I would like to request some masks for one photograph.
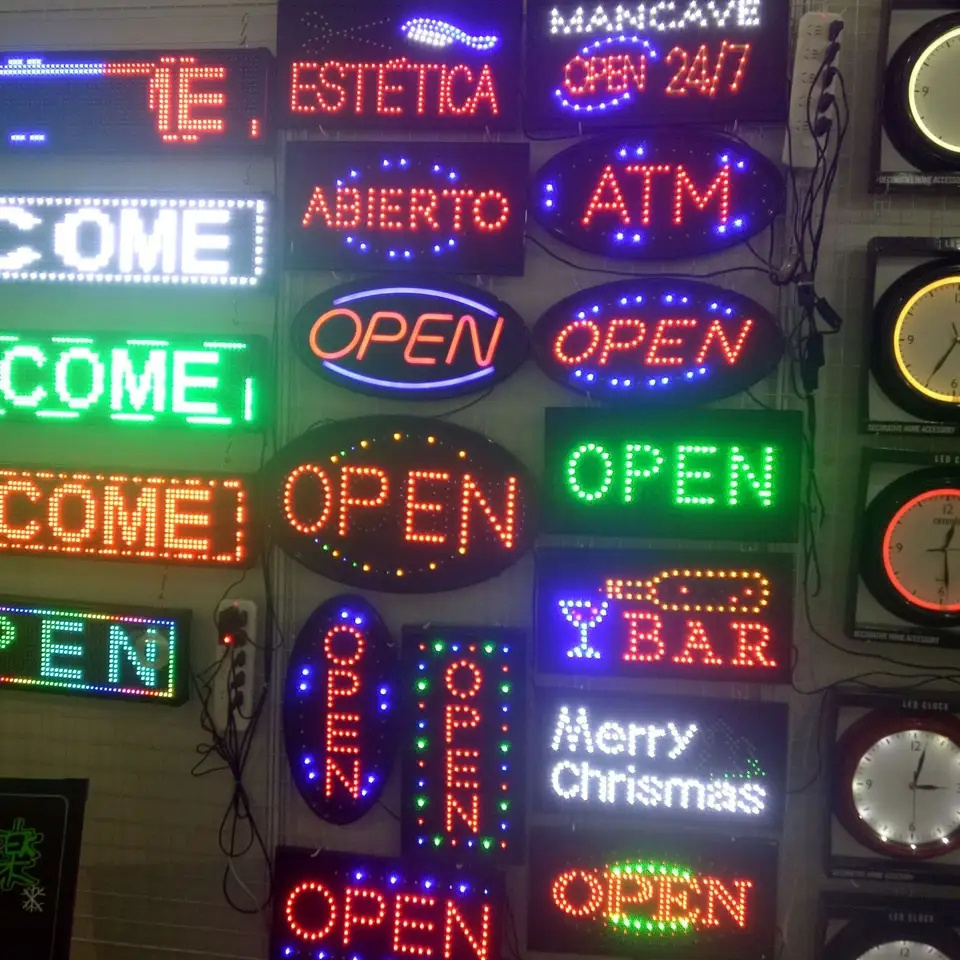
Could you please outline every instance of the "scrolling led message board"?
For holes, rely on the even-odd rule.
[[[760,380],[775,368],[783,351],[783,339],[776,318],[751,299],[708,284],[650,277],[640,277],[582,290],[552,306],[538,321],[532,336],[537,361],[547,375],[569,389],[609,403],[639,403],[702,402],[734,394]]]
[[[44,469],[0,468],[0,554],[43,555],[167,563],[245,566],[251,563],[246,485],[242,478],[166,475],[154,471],[137,474],[115,472],[66,472]]]
[[[130,51],[89,51],[0,55],[0,150],[19,153],[53,153],[66,151],[192,153],[205,149],[270,148],[270,138],[265,136],[268,77],[272,61],[267,49],[248,50]]]
[[[739,140],[720,133],[660,129],[580,142],[556,154],[534,175],[531,203],[533,217],[550,233],[577,248],[603,256],[631,260],[664,260],[702,256],[740,243],[764,229],[783,208],[784,188],[780,173],[771,161]]]
[[[538,696],[536,802],[540,810],[567,814],[585,820],[617,815],[645,825],[668,819],[702,827],[719,823],[772,826],[779,822],[784,802],[784,766],[787,750],[787,707],[782,704],[648,696],[628,698],[573,690],[540,690]]]
[[[296,639],[287,669],[283,709],[285,743],[292,777],[303,799],[320,818],[338,824],[351,823],[366,814],[378,801],[391,768],[395,746],[397,694],[395,678],[397,659],[387,628],[372,605],[361,597],[340,595],[321,604],[308,619]]]
[[[667,4],[652,2],[585,2],[574,0],[530,0],[527,12],[527,75],[525,93],[525,124],[531,129],[562,129],[578,125],[591,129],[641,124],[723,123],[733,121],[777,122],[787,117],[787,91],[783,66],[788,60],[789,5],[783,0],[724,0],[708,3],[691,0]]]
[[[280,0],[278,24],[278,56],[280,63],[280,113],[282,126],[325,131],[362,128],[399,131],[508,129],[517,125],[520,64],[521,5],[510,0],[489,0],[479,5],[466,0],[364,0],[334,5],[313,0]]]
[[[522,631],[502,628],[436,627],[403,629],[406,691],[411,700],[404,757],[402,832],[405,853],[415,856],[428,854],[457,862],[516,863],[522,858],[524,830],[524,687],[525,638]]]
[[[78,335],[74,334],[46,335],[0,332],[0,417],[7,421],[158,425],[170,427],[256,429],[261,426],[265,340],[258,338],[220,340],[185,337],[172,341],[161,336],[124,337],[113,334]]]
[[[483,436],[444,421],[408,416],[375,416],[337,422],[311,430],[281,450],[265,469],[264,486],[270,491],[269,522],[276,543],[309,568],[337,582],[389,592],[434,592],[467,586],[495,576],[519,559],[533,542],[533,483],[524,467],[513,456]]]
[[[776,924],[777,847],[770,842],[740,840],[712,840],[683,836],[566,833],[538,827],[532,833],[528,909],[528,947],[532,950],[589,955],[627,955],[637,957],[715,958],[769,960],[773,955]]]
[[[102,284],[232,287],[253,287],[264,279],[268,247],[269,205],[265,199],[136,197],[106,197],[88,196],[0,196],[0,281],[87,282]]]
[[[591,409],[555,408],[546,410],[546,459],[543,521],[546,532],[596,535],[775,541],[796,541],[800,502],[799,482],[802,447],[802,421],[798,412],[717,410],[692,412],[664,411],[647,414]]]
[[[334,383],[369,395],[412,400],[444,399],[489,388],[514,372],[528,354],[527,329],[521,317],[507,304],[479,288],[461,284],[412,278],[401,284],[380,284],[363,281],[339,285],[313,298],[299,311],[292,325],[293,346],[299,358],[316,373]]]
[[[548,549],[537,552],[535,605],[537,662],[540,672],[593,676],[709,679],[764,682],[787,682],[790,678],[793,576],[791,557],[784,554],[640,551],[614,551]]]
[[[285,188],[287,265],[294,269],[355,269],[522,275],[529,147],[521,143],[300,142],[288,144]]]
[[[138,700],[177,705],[188,699],[188,631],[190,612],[49,601],[31,601],[3,598],[0,602],[0,687],[67,694],[84,694],[123,700]]]
[[[271,960],[316,960],[322,954],[324,960],[377,960],[389,956],[413,956],[443,960],[499,960],[502,934],[500,892],[492,880],[450,872],[425,871],[394,859],[351,853],[319,852],[282,847],[276,852],[276,879],[270,953]]]

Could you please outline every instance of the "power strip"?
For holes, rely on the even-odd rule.
[[[826,87],[822,86],[822,72],[818,80],[817,75],[831,42],[830,37],[831,28],[836,29],[835,38],[838,49],[832,63],[835,67],[839,58],[839,48],[843,26],[843,18],[836,14],[809,12],[801,16],[791,87],[788,127],[784,144],[782,162],[786,165],[792,163],[795,168],[813,169],[816,164],[818,152],[817,140],[810,131],[807,120],[807,106],[812,86],[817,79],[817,89],[813,95],[814,106],[822,93],[835,94],[836,80],[832,80]],[[833,25],[837,23],[841,24],[838,31]]]
[[[214,679],[210,708],[216,731],[222,735],[226,729],[233,705],[234,730],[241,733],[248,726],[257,695],[256,679],[257,649],[254,644],[256,640],[257,612],[256,603],[244,600],[226,600],[219,605],[216,612],[216,620],[219,628],[218,641],[225,658]],[[230,688],[230,677],[236,680],[242,677],[242,681]]]

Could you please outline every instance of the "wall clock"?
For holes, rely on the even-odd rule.
[[[908,859],[930,859],[943,856],[960,846],[960,719],[950,714],[913,715],[874,709],[848,727],[837,742],[835,812],[843,827],[863,846],[889,857]],[[871,956],[871,960],[885,960],[885,956]]]
[[[888,922],[880,921],[871,916],[851,923],[831,940],[824,951],[824,960],[960,960],[960,939],[954,931],[945,925]]]
[[[864,533],[861,544],[860,571],[865,584],[877,600],[892,613],[910,621],[931,626],[950,626],[960,622],[960,539],[955,535],[960,521],[960,472],[953,468],[930,468],[908,474],[889,484],[868,505],[864,519]]]
[[[960,167],[960,114],[956,109],[956,87],[960,69],[960,13],[953,13],[933,20],[910,35],[895,52],[888,63],[884,82],[883,113],[884,127],[892,143],[905,159],[922,171],[954,170]]]
[[[960,423],[960,265],[941,262],[920,265],[904,274],[885,291],[875,307],[871,363],[877,382],[890,399],[904,410],[922,419]]]

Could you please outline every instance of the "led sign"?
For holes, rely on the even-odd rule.
[[[442,960],[499,960],[501,936],[500,892],[489,879],[418,869],[398,860],[353,853],[341,853],[280,847],[275,860],[275,890],[270,955],[271,960],[315,960],[322,953],[326,960],[375,960],[388,956],[412,956]]]
[[[527,331],[523,321],[509,305],[477,287],[415,278],[400,284],[380,284],[362,281],[337,286],[313,298],[299,312],[292,325],[293,344],[298,356],[315,372],[334,383],[369,395],[412,400],[449,398],[489,388],[510,375],[524,360],[528,351]]]
[[[789,4],[781,0],[735,0],[705,3],[693,0],[683,3],[558,3],[554,0],[531,0],[527,13],[527,75],[525,91],[525,126],[532,129],[609,128],[633,125],[785,121],[787,114],[787,87],[783,64],[788,61]]]
[[[663,410],[648,414],[592,409],[554,408],[546,411],[546,458],[543,524],[546,532],[594,535],[773,541],[796,541],[800,502],[799,482],[802,448],[802,424],[799,412],[719,410],[690,413]]]
[[[537,553],[536,642],[539,672],[585,676],[702,679],[786,683],[790,678],[793,576],[791,556],[784,554],[640,551],[607,551],[548,548]]]
[[[85,151],[104,153],[128,152],[191,153],[207,149],[267,149],[271,143],[266,130],[267,86],[272,63],[267,49],[238,50],[33,52],[0,55],[0,150],[11,153],[38,154]]]
[[[670,956],[690,960],[755,958],[762,960],[772,959],[776,928],[777,847],[764,841],[710,839],[690,836],[566,833],[538,827],[532,833],[528,907],[528,946],[531,950],[588,955]]]
[[[563,813],[585,820],[618,815],[647,826],[668,818],[701,827],[717,823],[776,824],[782,815],[784,765],[787,749],[786,705],[769,703],[652,696],[618,698],[609,694],[574,690],[540,690],[538,695],[536,803],[542,811]],[[700,653],[694,640],[690,642],[691,656]]]
[[[482,143],[342,142],[296,142],[288,145],[286,175],[287,265],[294,269],[364,269],[521,275],[522,271],[529,146],[521,143]]]
[[[706,130],[682,132],[660,129],[580,142],[554,155],[535,175],[531,202],[532,214],[545,229],[563,241],[590,253],[627,260],[665,260],[702,256],[740,243],[767,227],[782,208],[784,200],[783,178],[770,160],[734,137]]]
[[[69,282],[91,282],[101,284],[232,287],[253,287],[263,281],[266,266],[269,205],[265,199],[68,196],[0,196],[0,281]]]
[[[522,858],[525,820],[524,736],[524,666],[527,649],[522,631],[500,628],[430,627],[404,629],[403,641],[406,683],[412,706],[408,720],[408,743],[404,752],[403,805],[401,817],[404,850],[412,856],[428,853],[457,862],[516,863]]]
[[[265,470],[264,483],[270,497],[269,522],[276,543],[310,569],[337,582],[389,592],[426,593],[458,588],[496,576],[522,556],[533,540],[533,484],[524,467],[513,456],[483,436],[444,421],[408,416],[375,416],[335,422],[311,430],[281,450]]]
[[[0,687],[66,694],[83,694],[122,700],[139,700],[176,705],[188,699],[188,644],[189,611],[153,610],[95,604],[1,598],[0,603]]]
[[[770,373],[783,353],[783,339],[776,318],[750,298],[707,284],[649,276],[584,289],[552,306],[539,320],[533,332],[534,354],[545,373],[565,387],[599,400],[621,404],[699,402],[725,397],[746,388]]]
[[[325,131],[362,128],[403,132],[422,130],[504,130],[517,126],[520,71],[521,6],[508,0],[488,0],[480,6],[465,0],[391,0],[387,3],[371,0],[334,4],[313,0],[280,0],[278,23],[278,53],[281,82],[279,113],[284,127]]]
[[[114,334],[77,335],[73,334],[46,335],[0,331],[0,416],[6,421],[155,425],[177,427],[255,429],[261,427],[265,341],[257,338],[215,340],[180,336],[175,341],[156,335],[125,337]]]
[[[0,553],[91,558],[165,563],[245,566],[251,563],[246,485],[242,479],[223,476],[169,475],[147,470],[136,474],[117,472],[65,471],[0,467]]]
[[[395,679],[397,656],[386,627],[374,607],[361,597],[340,595],[320,604],[304,625],[295,642],[287,669],[283,709],[285,743],[292,777],[302,798],[320,818],[336,824],[350,823],[365,815],[378,801],[391,768],[396,744],[396,719],[398,696]]]

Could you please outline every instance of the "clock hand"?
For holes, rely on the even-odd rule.
[[[915,788],[924,764],[927,750],[924,748],[919,759],[917,767],[913,777],[912,783]]]
[[[930,382],[935,374],[942,368],[960,340],[959,341],[956,337],[951,343],[947,350],[937,363],[926,381],[925,386],[929,386]]]
[[[944,787],[939,785],[923,784],[917,784],[913,786],[913,789],[918,790],[938,790],[947,789]]]

